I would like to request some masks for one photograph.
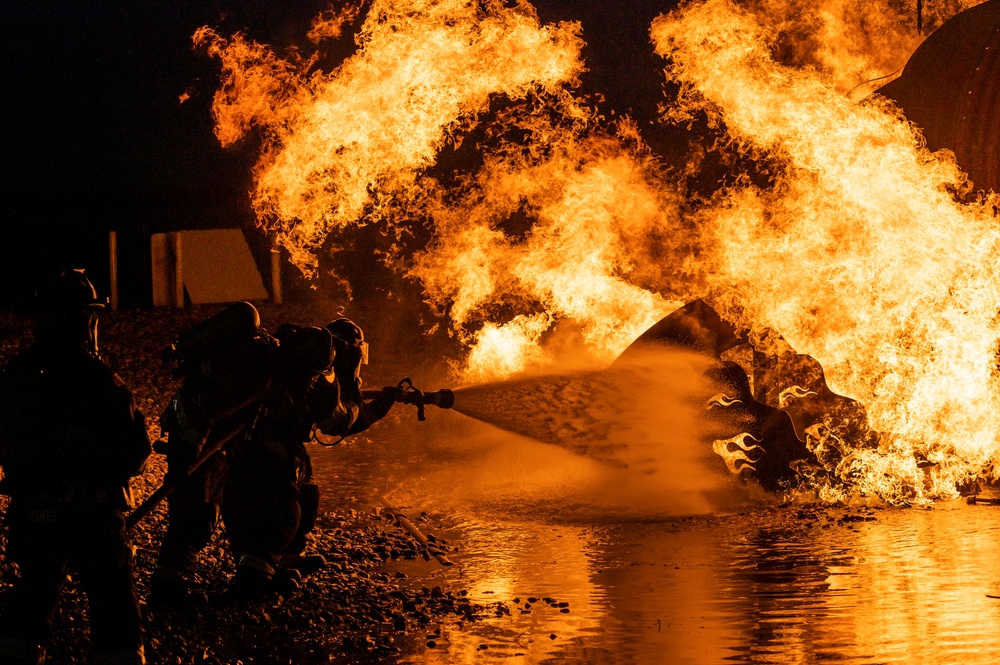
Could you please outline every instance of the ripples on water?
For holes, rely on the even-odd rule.
[[[737,540],[721,547],[714,563],[725,586],[716,597],[719,621],[730,628],[731,660],[784,663],[829,661],[850,662],[996,663],[1000,658],[1000,603],[986,596],[1000,587],[996,556],[1000,548],[1000,514],[986,508],[952,504],[929,510],[874,510],[872,522],[842,522],[843,511],[819,511],[818,520],[804,519],[800,526],[768,526],[736,529]]]
[[[528,503],[500,495],[478,502],[441,504],[432,485],[442,482],[440,472],[406,451],[384,446],[370,450],[364,445],[312,453],[327,497],[362,496],[372,488],[403,485],[396,495],[400,504],[431,513],[428,529],[461,545],[452,569],[421,561],[396,564],[418,585],[448,583],[468,590],[475,601],[506,601],[512,616],[466,626],[444,625],[435,650],[417,640],[404,658],[406,662],[726,663],[957,663],[979,665],[1000,663],[1000,600],[987,597],[1000,593],[1000,506],[970,506],[963,503],[940,504],[931,509],[820,509],[758,505],[739,512],[682,518],[613,517],[549,497]],[[569,603],[568,614],[540,599]]]

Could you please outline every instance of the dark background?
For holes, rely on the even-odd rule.
[[[185,229],[242,226],[258,256],[262,274],[268,284],[267,239],[256,227],[249,203],[250,173],[258,152],[252,138],[223,151],[213,134],[209,107],[218,82],[218,62],[191,49],[191,33],[207,24],[226,36],[240,29],[253,39],[281,49],[296,44],[305,47],[310,20],[330,3],[316,0],[185,1],[117,0],[5,0],[0,11],[3,112],[2,149],[3,250],[1,307],[24,305],[39,278],[68,267],[85,267],[102,293],[108,289],[107,232],[118,231],[120,299],[123,307],[148,307],[151,303],[149,240],[151,233]],[[654,17],[676,4],[673,0],[613,2],[604,0],[536,1],[541,21],[581,20],[587,45],[583,93],[601,92],[605,111],[632,114],[654,147],[663,149],[675,139],[652,124],[663,93],[662,61],[653,55],[647,32]],[[307,293],[289,268],[290,293]],[[350,37],[342,40],[343,58],[353,48]],[[183,105],[178,99],[186,91],[191,96]]]

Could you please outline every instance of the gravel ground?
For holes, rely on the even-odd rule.
[[[323,514],[306,553],[322,553],[329,565],[302,581],[298,591],[252,603],[238,601],[227,593],[234,569],[222,528],[200,557],[196,582],[207,594],[207,604],[190,610],[165,612],[144,608],[147,652],[149,663],[291,663],[366,662],[393,658],[393,654],[425,648],[426,634],[440,621],[463,623],[510,613],[503,602],[486,605],[470,602],[461,588],[417,588],[402,572],[390,573],[385,564],[392,559],[427,557],[421,546],[385,514],[367,510],[360,511],[344,506]],[[159,362],[159,351],[185,328],[219,310],[204,306],[185,309],[107,313],[102,320],[101,340],[103,356],[133,390],[137,403],[148,417],[151,440],[160,436],[156,420],[177,385]],[[86,603],[71,576],[61,596],[50,651],[49,663],[85,662],[89,650]],[[163,504],[133,532],[136,586],[143,604],[165,525]],[[262,319],[273,328],[282,321],[319,325],[329,308],[293,304],[261,307]],[[30,338],[25,321],[13,315],[0,313],[0,362],[5,362]],[[143,476],[133,480],[133,489],[140,501],[158,487],[165,471],[165,459],[154,453]],[[0,550],[0,587],[7,589],[17,573]],[[380,386],[378,366],[369,373]],[[338,505],[334,497],[325,499],[326,505]],[[6,509],[6,498],[0,498],[0,508]]]

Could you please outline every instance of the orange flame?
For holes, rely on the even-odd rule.
[[[816,391],[811,391],[797,385],[794,385],[782,390],[778,400],[779,408],[784,408],[790,404],[793,399],[801,399],[805,397],[817,395]]]
[[[745,454],[762,449],[756,445],[746,446],[746,440],[750,439],[758,443],[761,442],[748,433],[742,433],[732,438],[725,440],[717,440],[713,442],[713,451],[722,457],[731,473],[738,474],[745,470],[754,470],[753,461]],[[738,464],[741,460],[744,464]]]
[[[230,43],[204,28],[194,38],[224,63],[224,86],[214,101],[218,138],[225,145],[244,135],[253,124],[267,127],[269,141],[256,170],[255,209],[266,228],[281,230],[279,240],[291,253],[293,262],[310,276],[316,270],[315,250],[332,230],[360,222],[363,216],[388,205],[393,196],[413,188],[416,176],[434,162],[439,149],[487,108],[492,94],[504,94],[515,100],[535,90],[555,91],[581,73],[579,25],[574,23],[542,26],[528,4],[507,9],[500,1],[443,0],[374,0],[357,38],[361,49],[331,73],[304,74],[312,64],[283,61],[262,45],[246,43],[238,34]]]
[[[731,398],[722,392],[711,397],[708,401],[706,408],[707,411],[715,407],[728,407],[743,402],[739,399]]]
[[[466,362],[463,373],[473,381],[483,382],[493,378],[499,373],[506,376],[524,371],[528,366],[545,364],[547,357],[539,345],[539,339],[551,324],[551,317],[544,314],[530,316],[517,316],[505,324],[499,325],[487,322],[474,336],[473,349]]]
[[[310,30],[306,35],[310,42],[317,44],[324,40],[338,39],[342,34],[345,25],[355,20],[359,14],[361,7],[358,5],[346,4],[338,12],[331,8],[322,12],[313,20]]]
[[[686,86],[680,102],[690,109],[702,109],[724,124],[733,138],[750,149],[765,150],[785,164],[772,189],[736,188],[702,217],[714,257],[709,269],[716,301],[730,319],[755,329],[774,328],[796,349],[821,361],[832,389],[865,403],[874,427],[885,433],[881,450],[854,458],[851,473],[860,485],[899,494],[880,483],[886,470],[915,497],[953,495],[956,482],[1000,461],[996,354],[999,338],[1000,285],[993,268],[1000,260],[1000,232],[994,212],[996,199],[961,205],[948,192],[964,187],[964,178],[949,154],[928,154],[907,123],[885,103],[853,104],[809,73],[776,65],[769,55],[766,33],[751,15],[726,0],[709,0],[657,19],[651,32],[658,52],[672,59],[670,74]],[[942,463],[931,473],[917,472],[914,454]]]
[[[908,57],[930,32],[956,13],[981,3],[986,0],[924,0],[922,7],[922,24],[918,30],[914,3],[848,0],[751,0],[740,5],[753,14],[760,24],[767,26],[781,52],[781,64],[811,69],[817,72],[837,91],[860,99],[899,74]]]
[[[865,79],[891,73],[920,39],[905,11],[892,2],[752,0],[739,9],[729,0],[694,2],[655,21],[650,32],[658,53],[669,58],[668,75],[682,84],[681,96],[665,115],[678,120],[702,112],[737,146],[774,164],[770,187],[733,186],[695,214],[627,117],[610,126],[570,90],[583,70],[579,24],[542,25],[526,1],[512,8],[497,0],[374,0],[358,36],[359,50],[331,73],[312,71],[318,57],[279,57],[267,46],[201,29],[194,40],[223,62],[223,86],[214,103],[218,139],[226,146],[260,127],[265,147],[255,172],[254,206],[263,227],[274,232],[305,274],[316,272],[316,250],[330,233],[366,221],[429,220],[434,237],[405,267],[471,350],[460,369],[472,380],[499,378],[549,361],[553,326],[563,319],[576,326],[593,358],[608,361],[663,315],[690,298],[707,297],[732,323],[749,328],[761,352],[778,336],[822,362],[831,388],[865,403],[874,427],[885,433],[880,450],[857,450],[828,430],[812,432],[811,444],[825,469],[840,479],[819,490],[825,500],[850,490],[910,501],[953,494],[956,482],[1000,464],[996,360],[1000,287],[990,267],[1000,258],[995,199],[958,205],[951,194],[968,187],[949,155],[927,153],[907,123],[885,102],[852,103],[844,94]],[[460,143],[479,122],[488,122],[482,167],[447,186],[426,176],[443,146]],[[336,38],[355,16],[351,7],[319,16],[309,37],[314,43]],[[975,0],[925,2],[929,28]],[[485,112],[496,95],[506,95],[507,108],[489,120]],[[782,45],[782,65],[772,59],[771,39]],[[806,396],[785,390],[782,400]]]
[[[432,303],[451,303],[450,316],[458,328],[502,298],[514,296],[527,303],[535,303],[552,321],[564,317],[575,322],[595,359],[610,361],[651,325],[681,304],[633,283],[663,278],[650,254],[647,240],[661,228],[676,226],[677,200],[658,178],[650,156],[641,150],[633,126],[620,128],[626,140],[593,132],[583,136],[571,131],[546,136],[551,127],[537,117],[518,117],[517,121],[543,140],[544,157],[502,148],[486,157],[484,165],[458,198],[451,192],[438,192],[428,211],[437,229],[434,241],[418,258],[410,273],[420,278]],[[503,223],[520,210],[531,217],[533,224],[523,237],[513,237],[502,230]],[[494,378],[505,376],[506,359],[496,357]],[[570,101],[561,111],[586,117],[586,112]],[[485,349],[473,349],[487,367]],[[542,358],[536,347],[531,353]]]

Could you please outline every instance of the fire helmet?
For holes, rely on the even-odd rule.
[[[95,288],[85,274],[84,269],[75,269],[62,272],[58,277],[48,280],[38,288],[35,295],[36,305],[41,311],[50,312],[72,312],[86,310],[103,309],[106,301],[99,299]]]
[[[104,308],[104,302],[97,297],[96,289],[81,269],[63,271],[60,275],[41,284],[34,295],[38,318],[35,323],[35,333],[37,341],[47,340],[62,345],[68,343],[72,345],[81,344],[89,354],[99,358],[98,337],[98,311]]]
[[[302,327],[287,323],[280,326],[274,335],[279,341],[282,354],[291,369],[312,375],[326,374],[332,366],[335,354],[332,337],[328,330],[318,327]]]
[[[334,338],[334,343],[337,348],[338,359],[344,355],[342,362],[346,365],[351,364],[368,364],[368,344],[364,339],[363,330],[354,322],[347,318],[340,318],[327,324],[326,328]]]

